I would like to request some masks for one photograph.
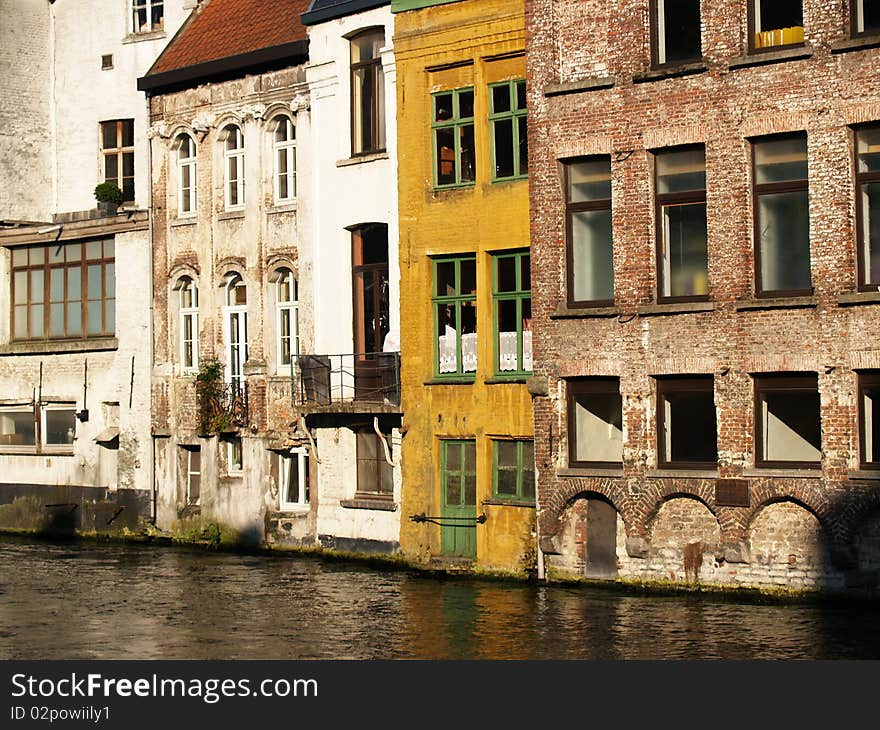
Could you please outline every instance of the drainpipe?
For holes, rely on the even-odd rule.
[[[56,58],[55,25],[56,21],[54,3],[49,4],[49,91],[50,95],[49,106],[49,123],[52,136],[50,150],[52,177],[51,184],[52,188],[51,195],[52,207],[50,215],[58,212],[58,165],[57,142],[58,138],[56,92],[56,73],[55,68]]]
[[[149,345],[149,358],[147,366],[148,384],[150,395],[148,406],[148,416],[152,415],[152,370],[155,359],[155,351],[153,325],[154,309],[154,274],[153,247],[154,231],[152,196],[152,139],[147,136],[147,199],[149,248],[150,252],[148,266],[149,277],[148,281],[149,299],[147,329]],[[151,522],[155,527],[157,520],[157,510],[158,488],[156,480],[156,441],[150,429],[149,435],[151,446],[151,456],[148,467],[148,477],[151,488]],[[150,121],[150,99],[149,94],[145,92],[146,118],[148,129]]]

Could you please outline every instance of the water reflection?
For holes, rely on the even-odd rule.
[[[309,659],[434,658],[438,659],[875,658],[880,656],[880,629],[874,621],[871,605],[744,605],[699,597],[641,597],[580,588],[434,579],[411,573],[377,572],[362,567],[307,558],[243,556],[164,548],[43,543],[16,538],[0,538],[0,659],[24,658]]]

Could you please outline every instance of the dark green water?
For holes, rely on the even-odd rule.
[[[0,537],[0,659],[367,659],[376,658],[463,659],[636,659],[685,658],[770,659],[880,658],[878,607],[865,604],[807,605],[761,605],[729,602],[702,596],[668,597],[629,596],[596,589],[457,580],[438,580],[412,573],[376,571],[360,566],[300,557],[246,556],[174,548],[76,543],[63,544]]]

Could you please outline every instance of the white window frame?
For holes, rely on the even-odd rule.
[[[184,502],[185,506],[196,505],[200,504],[201,486],[201,447],[183,447],[186,453],[185,488]],[[191,499],[192,488],[191,490],[193,475],[199,475],[199,494],[195,500]],[[199,453],[199,471],[193,471],[192,464],[192,457],[194,453]]]
[[[241,475],[244,470],[244,459],[243,442],[240,437],[231,437],[226,442],[227,473],[231,475]],[[238,447],[238,459],[235,458],[235,453],[236,443]]]
[[[21,453],[36,453],[38,445],[36,421],[34,415],[34,408],[32,404],[19,404],[21,405],[5,406],[0,407],[0,415],[15,413],[25,413],[29,415],[33,430],[33,445],[22,445],[6,444],[0,445],[0,451],[4,452]]]
[[[273,127],[273,177],[274,199],[276,203],[287,203],[296,200],[296,126],[290,117],[283,115],[277,118]],[[289,128],[289,137],[281,141],[277,139],[278,134],[282,127]],[[282,177],[287,177],[287,196],[282,196],[280,192]],[[283,155],[286,162],[286,172],[281,172],[279,162]]]
[[[225,126],[222,138],[224,147],[223,153],[224,204],[225,210],[238,210],[244,207],[245,184],[244,179],[245,150],[244,145],[244,135],[240,127],[234,124]],[[230,165],[234,160],[237,176],[234,178],[230,177]],[[235,189],[236,203],[232,202],[232,193]],[[235,147],[230,147],[230,144],[235,144]]]
[[[40,442],[41,452],[46,453],[58,452],[67,453],[72,452],[74,448],[74,443],[77,437],[76,430],[76,405],[72,402],[60,403],[44,404],[40,410],[40,423],[41,431]],[[49,444],[47,441],[47,423],[46,421],[47,413],[53,411],[60,411],[71,412],[73,415],[73,440],[65,444]]]
[[[199,290],[196,281],[190,277],[186,276],[178,280],[179,312],[179,355],[182,373],[187,374],[197,371],[199,367]],[[191,339],[192,362],[188,364],[186,360],[186,322],[189,318],[191,322],[192,341]],[[189,286],[192,292],[192,306],[184,306],[184,295]]]
[[[276,271],[275,286],[276,312],[276,356],[277,368],[279,372],[290,368],[294,359],[299,353],[299,319],[298,296],[298,281],[293,271],[288,268],[283,268]],[[283,354],[283,331],[282,322],[285,316],[289,317],[290,325],[290,331],[289,335],[290,343],[289,349],[290,357],[285,361]],[[284,280],[288,276],[292,279],[293,299],[287,300],[282,299],[282,292]]]
[[[247,292],[246,285],[240,275],[236,273],[228,277],[225,286],[225,305],[223,309],[224,342],[226,366],[226,383],[239,387],[239,392],[243,391],[245,382],[244,365],[248,358],[247,311],[247,304],[239,305],[234,303],[233,293],[239,281]],[[231,340],[234,322],[236,323],[240,338],[237,343],[238,347],[237,357],[233,362],[233,344]]]
[[[164,30],[164,0],[131,0],[130,7],[131,34],[139,34],[157,32]],[[136,20],[137,12],[143,8],[146,12],[147,25],[143,28],[138,27]],[[153,9],[157,7],[162,7],[162,19],[161,24],[154,26],[152,22]]]
[[[178,217],[188,217],[195,216],[197,212],[197,149],[195,141],[188,133],[178,135],[175,147],[177,158],[177,191]],[[185,170],[187,169],[190,181],[189,194],[189,207],[184,206],[184,194],[185,188],[183,184]],[[184,152],[188,152],[188,156],[184,157]]]
[[[308,485],[308,450],[303,447],[296,447],[278,454],[279,463],[278,473],[279,507],[281,511],[303,510],[309,508],[310,503],[307,497]],[[298,488],[299,502],[289,502],[285,500],[286,486],[290,476],[291,463],[293,458],[297,459],[298,469],[297,473],[299,481]]]

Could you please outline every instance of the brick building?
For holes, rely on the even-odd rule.
[[[710,2],[528,0],[527,5],[533,303],[535,326],[535,424],[539,541],[546,573],[804,587],[875,586],[880,549],[880,440],[873,428],[874,405],[880,396],[878,178],[880,143],[880,10],[871,0],[829,4],[817,0]]]

